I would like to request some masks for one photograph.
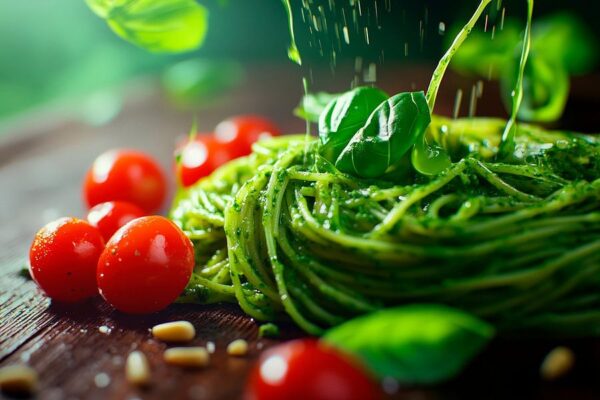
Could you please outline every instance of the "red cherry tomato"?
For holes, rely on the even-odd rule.
[[[89,208],[97,204],[109,201],[125,201],[135,204],[148,213],[159,211],[166,196],[166,181],[163,173],[158,163],[149,156],[141,152],[129,150],[112,150],[102,154],[96,159],[86,175],[84,183],[84,198]]]
[[[216,141],[214,137],[206,135],[198,135],[194,138],[189,140],[181,149],[177,166],[179,181],[184,187],[188,187],[192,185],[200,179],[211,174],[216,168],[229,161],[233,158],[231,153],[227,147]]]
[[[118,230],[108,242],[98,261],[97,278],[100,293],[108,303],[120,311],[128,313],[149,313],[158,311],[168,306],[179,296],[189,281],[194,265],[194,253],[192,243],[174,223],[161,216],[146,216],[131,221]]]
[[[97,227],[101,233],[105,241],[108,241],[116,231],[130,221],[145,215],[144,211],[137,206],[131,203],[119,201],[112,201],[110,202],[100,203],[91,208],[88,213],[87,218],[88,222],[93,226]]]
[[[219,123],[215,129],[215,137],[217,141],[222,144],[227,145],[234,158],[247,155],[251,153],[251,147],[253,143],[261,139],[280,135],[280,130],[270,121],[262,117],[254,115],[241,115],[226,120]]]
[[[92,226],[88,222],[74,218],[62,218],[48,224],[37,232],[30,249],[30,272],[33,279],[48,296],[55,300],[63,302],[76,302],[98,294],[96,279],[96,268],[99,257],[104,247],[104,241],[98,229]]]
[[[246,400],[274,400],[278,399],[295,400],[368,400],[381,398],[381,392],[377,385],[355,364],[343,355],[331,348],[313,339],[307,339],[288,342],[266,351],[261,357],[258,363],[251,372],[245,395]]]

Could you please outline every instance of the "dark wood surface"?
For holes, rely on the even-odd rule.
[[[186,132],[191,122],[191,112],[178,111],[164,101],[154,85],[142,85],[143,89],[134,90],[120,115],[106,125],[95,127],[70,119],[55,118],[33,119],[22,126],[0,135],[0,366],[18,363],[29,364],[40,373],[40,390],[37,397],[43,399],[233,399],[241,397],[246,376],[260,350],[280,341],[257,339],[258,324],[232,305],[213,305],[209,306],[175,305],[157,314],[133,317],[116,312],[98,298],[73,307],[52,303],[37,290],[34,283],[18,273],[26,264],[28,247],[36,230],[47,222],[61,216],[84,216],[80,186],[85,170],[99,153],[110,148],[127,147],[145,150],[159,158],[167,169],[171,167],[171,153],[176,138]],[[566,342],[535,339],[514,338],[496,341],[457,380],[435,388],[400,388],[393,398],[418,400],[449,399],[509,399],[524,398],[547,399],[600,399],[600,344],[592,339]],[[270,116],[288,132],[301,131],[304,124],[290,115],[301,94],[300,73],[292,66],[255,66],[248,71],[245,83],[233,91],[214,99],[197,111],[200,129],[210,129],[220,120],[232,114],[254,112]],[[189,370],[166,366],[162,361],[162,353],[167,346],[151,338],[148,329],[157,323],[180,319],[190,320],[198,330],[194,344],[204,345],[209,341],[215,342],[217,349],[207,369]],[[542,358],[550,349],[559,344],[567,344],[574,349],[577,359],[575,368],[566,378],[554,383],[545,383],[540,380],[538,370]],[[149,357],[153,373],[153,384],[146,390],[134,389],[124,380],[124,359],[132,349],[140,349]],[[422,87],[427,81],[429,70],[414,69],[409,72],[413,80],[397,80],[394,73],[383,77],[384,87],[390,91],[409,88],[413,82]],[[242,359],[226,356],[225,349],[230,340],[244,338],[250,342],[250,354]],[[456,80],[443,89],[441,111],[450,111],[456,88],[462,81]],[[301,332],[292,326],[284,326],[282,340],[302,336]],[[340,82],[328,82],[326,78],[321,86],[343,88]],[[110,327],[108,335],[99,331],[100,326]]]

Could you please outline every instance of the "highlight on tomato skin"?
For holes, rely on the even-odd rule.
[[[97,280],[100,293],[104,299],[116,309],[125,313],[140,314],[156,312],[162,310],[175,301],[182,292],[189,281],[194,265],[194,253],[191,241],[174,223],[162,216],[146,216],[131,221],[119,229],[108,242],[98,261],[97,270]]]
[[[215,138],[217,142],[228,146],[233,158],[249,155],[252,150],[252,144],[259,140],[267,138],[281,135],[281,131],[275,124],[266,118],[261,116],[248,114],[231,117],[219,123],[215,129]]]
[[[160,210],[165,200],[167,187],[165,175],[158,162],[148,155],[137,150],[115,149],[106,152],[97,157],[93,164],[86,174],[83,185],[83,194],[85,202],[88,208],[107,201],[125,201],[135,204],[147,213],[152,213]]]
[[[217,142],[211,134],[198,134],[193,137],[188,139],[176,152],[176,157],[177,161],[176,168],[176,173],[180,184],[184,187],[188,187],[192,185],[202,178],[209,175],[217,168],[234,158],[229,146]]]
[[[372,400],[382,398],[382,391],[372,378],[352,359],[332,348],[314,339],[300,339],[278,345],[264,352],[257,363],[251,371],[244,395],[244,400],[276,400],[280,399],[293,400]]]
[[[30,273],[33,279],[45,294],[57,301],[70,303],[77,302],[96,295],[98,291],[96,280],[96,269],[97,263],[104,246],[104,241],[98,229],[92,226],[88,222],[74,218],[61,218],[46,225],[37,232],[31,246],[29,255],[30,261]]]
[[[108,241],[116,231],[127,223],[137,218],[144,216],[145,212],[137,206],[131,203],[120,201],[109,201],[111,202],[100,203],[91,208],[87,215],[87,219],[90,224],[98,228],[102,235],[105,241]]]

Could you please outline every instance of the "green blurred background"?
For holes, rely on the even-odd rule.
[[[228,62],[215,69],[238,79],[244,63],[286,63],[286,49],[288,42],[287,21],[280,0],[204,0],[200,2],[210,10],[208,34],[203,46],[195,52],[182,55],[152,54],[127,43],[111,32],[104,22],[90,11],[83,0],[0,1],[0,124],[42,107],[70,102],[73,107],[85,107],[92,93],[95,100],[114,106],[106,111],[106,119],[118,108],[119,89],[123,83],[137,77],[163,73],[168,66],[180,61],[191,58],[205,62]],[[372,39],[375,45],[365,47],[358,44],[337,55],[340,63],[360,55],[381,62],[380,52],[385,49],[385,61],[412,62],[433,62],[439,58],[445,38],[435,34],[441,21],[450,26],[457,21],[461,21],[472,12],[477,1],[412,1],[390,0],[393,10],[378,23],[383,26]],[[560,10],[568,10],[577,15],[590,27],[597,41],[600,34],[598,6],[582,1],[537,1],[535,15],[540,16]],[[307,26],[298,21],[299,46],[305,57],[305,68],[330,62],[326,57],[321,57],[313,47],[307,46],[309,36]],[[424,47],[405,56],[403,42],[417,40],[418,25],[425,14],[429,23]],[[503,1],[509,16],[522,18],[525,6],[522,1]],[[214,69],[208,80],[214,84],[219,81]],[[301,0],[292,0],[296,9]]]

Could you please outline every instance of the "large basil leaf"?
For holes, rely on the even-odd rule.
[[[384,101],[388,98],[388,95],[380,89],[369,87],[358,87],[345,93],[330,101],[320,116],[319,121],[319,135],[321,143],[320,152],[324,157],[333,162],[335,161],[342,150],[354,135],[367,121],[372,112]]]
[[[207,28],[207,10],[194,0],[86,0],[87,4],[97,15],[105,20],[113,31],[124,39],[147,50],[158,52],[179,52],[192,50],[198,47],[204,40]]]
[[[340,171],[364,178],[374,178],[383,175],[389,167],[397,163],[402,157],[424,133],[431,120],[429,108],[423,92],[408,92],[398,94],[381,103],[372,113],[363,127],[352,137],[338,157],[335,164]]]
[[[494,336],[494,330],[489,324],[478,319],[471,315],[459,310],[440,305],[408,305],[380,311],[351,320],[328,331],[324,336],[325,341],[362,359],[379,377],[393,377],[404,383],[431,384],[447,380],[458,374],[463,368],[488,342]]]

